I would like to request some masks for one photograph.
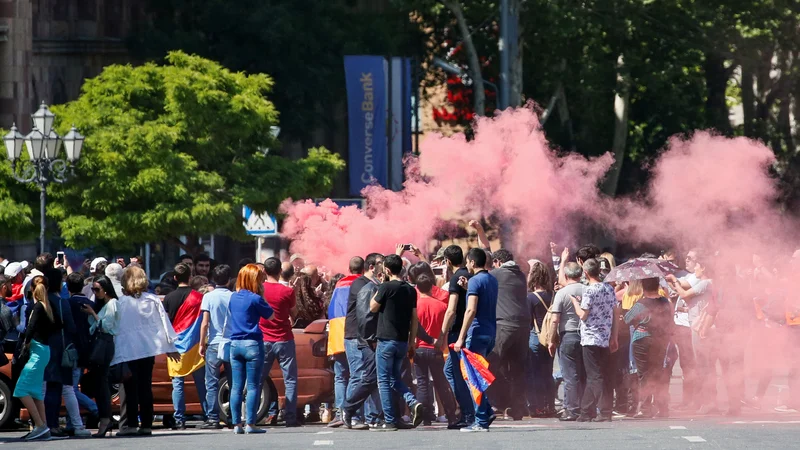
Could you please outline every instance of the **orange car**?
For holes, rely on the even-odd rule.
[[[10,362],[1,367],[0,368],[0,429],[7,425],[11,421],[15,414],[14,414],[18,409],[17,402],[12,396],[13,391],[12,374],[11,372],[12,366]],[[6,353],[6,356],[9,361],[12,359],[13,355]]]
[[[326,328],[327,320],[322,319],[311,323],[304,329],[294,329],[298,370],[297,392],[298,396],[298,409],[309,403],[333,402],[333,372],[328,366],[326,353],[327,339]],[[156,356],[152,387],[154,401],[154,414],[164,415],[164,426],[171,426],[173,409],[172,398],[172,382],[167,370],[166,355]],[[278,395],[279,404],[283,406],[285,389],[279,365],[275,363],[272,368],[268,382],[262,386],[261,399],[258,410],[258,422],[262,421],[267,416],[269,404]],[[230,413],[230,382],[228,376],[223,372],[220,380],[218,397],[220,405],[220,419],[228,424]],[[202,415],[202,410],[194,384],[193,377],[185,377],[184,389],[187,415]],[[112,399],[115,411],[119,409],[119,399],[115,394]],[[27,411],[23,409],[21,413],[23,420],[27,420]],[[3,381],[5,367],[0,370],[0,382]],[[9,374],[8,378],[10,387],[10,364],[7,365]],[[0,385],[0,393],[5,394],[2,383]]]

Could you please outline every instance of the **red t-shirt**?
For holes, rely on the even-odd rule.
[[[447,309],[447,303],[438,298],[423,294],[418,291],[417,311],[419,326],[430,336],[435,339],[439,337],[442,327]],[[434,346],[417,339],[417,346],[420,348],[432,348]],[[446,299],[447,292],[440,289]]]
[[[442,302],[446,305],[449,303],[449,292],[438,287],[434,285],[431,290],[430,296]]]
[[[266,282],[263,286],[264,288],[264,298],[273,310],[274,314],[271,320],[260,319],[259,326],[262,332],[264,341],[269,342],[279,342],[290,341],[294,339],[290,317],[290,310],[296,306],[296,298],[293,288],[285,286],[279,283]]]

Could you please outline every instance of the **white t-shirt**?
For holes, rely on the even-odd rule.
[[[678,312],[677,307],[686,307],[689,305],[680,297],[676,302],[676,308],[674,318],[674,323],[679,326],[690,327],[689,316],[688,312]],[[679,279],[687,282],[691,286],[689,287],[694,287],[699,281],[695,274],[691,273]]]

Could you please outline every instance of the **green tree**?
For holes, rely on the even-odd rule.
[[[0,237],[7,239],[22,239],[32,237],[35,229],[32,219],[32,210],[30,206],[36,204],[37,199],[36,193],[31,186],[23,186],[12,177],[10,163],[6,161],[0,164]],[[0,129],[0,135],[4,135],[9,131]]]
[[[114,247],[168,238],[190,253],[198,251],[198,236],[211,233],[243,237],[241,209],[245,204],[259,212],[276,210],[280,202],[289,197],[302,198],[328,194],[334,175],[344,167],[343,161],[323,148],[311,149],[307,158],[294,162],[277,155],[277,142],[270,133],[270,127],[277,124],[278,113],[266,96],[271,91],[272,81],[267,75],[232,72],[215,62],[180,52],[170,52],[164,65],[149,63],[137,67],[117,65],[107,67],[98,77],[86,81],[78,100],[53,108],[59,121],[57,128],[63,134],[73,122],[86,136],[84,153],[79,161],[76,175],[69,183],[51,188],[53,200],[47,213],[57,220],[67,245],[75,247],[101,243]],[[187,236],[187,243],[180,242],[179,236]]]

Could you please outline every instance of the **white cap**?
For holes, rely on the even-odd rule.
[[[26,269],[30,265],[28,261],[21,261],[20,263],[23,270]]]
[[[102,262],[107,262],[107,259],[103,257],[98,257],[93,260],[90,265],[90,271],[95,272],[97,268],[97,265],[101,263]]]
[[[23,267],[21,263],[17,262],[12,262],[5,267],[4,271],[4,275],[11,278],[16,277],[19,273],[23,271]]]
[[[6,267],[10,262],[9,260],[5,259],[1,262],[0,263],[0,267]]]

